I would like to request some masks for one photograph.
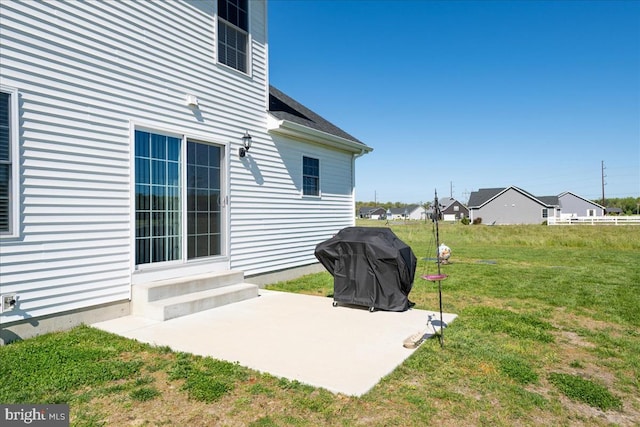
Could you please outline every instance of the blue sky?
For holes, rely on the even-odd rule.
[[[441,196],[451,195],[465,203],[471,190],[514,185],[539,196],[557,195],[567,190],[589,199],[602,198],[602,160],[605,167],[605,197],[640,197],[640,1],[567,1],[269,0],[270,83],[373,148],[373,152],[356,160],[356,199],[412,203],[433,200],[434,190]]]

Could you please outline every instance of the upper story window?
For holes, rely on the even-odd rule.
[[[218,0],[218,61],[239,71],[247,73],[248,67],[248,0]]]
[[[303,156],[303,195],[308,196],[320,196],[319,166],[319,159],[312,158]]]
[[[16,160],[17,146],[16,130],[17,122],[17,91],[0,90],[0,235],[5,236],[13,236],[17,234],[17,225],[18,207],[16,202],[17,198],[17,158]]]

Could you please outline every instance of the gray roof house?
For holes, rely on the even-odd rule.
[[[360,207],[358,215],[360,218],[377,219],[386,217],[386,211],[384,208],[380,207],[366,206],[362,206],[364,207]]]
[[[470,218],[472,222],[480,218],[483,224],[540,224],[550,216],[555,216],[560,207],[557,196],[537,197],[515,186],[504,188],[493,188],[481,189],[471,193],[468,205]]]
[[[469,218],[469,211],[467,207],[463,204],[454,198],[450,197],[445,197],[438,199],[441,215],[441,221],[457,221],[465,217]],[[434,210],[431,206],[426,212],[427,218],[432,219],[434,215]]]
[[[481,218],[483,224],[538,224],[550,217],[567,218],[575,217],[604,216],[605,208],[601,205],[570,192],[564,192],[557,196],[535,196],[515,186],[504,188],[495,188],[481,189],[471,193],[469,204],[470,220]]]
[[[441,206],[441,211],[444,221],[456,221],[469,216],[469,209],[460,202],[454,198],[449,197],[445,197],[438,200]]]
[[[605,214],[608,215],[621,215],[625,212],[620,208],[616,207],[608,207],[604,210],[606,211]]]
[[[393,208],[389,209],[391,215],[388,215],[388,219],[409,219],[418,220],[424,218],[424,209],[420,206],[416,204],[412,204],[404,207],[398,208]]]

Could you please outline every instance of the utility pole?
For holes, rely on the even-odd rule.
[[[453,185],[451,180],[450,183],[450,198],[453,199]]]
[[[601,166],[602,186],[602,206],[605,207],[606,207],[605,202],[605,179],[606,175],[604,173],[605,170],[604,161],[601,161]]]

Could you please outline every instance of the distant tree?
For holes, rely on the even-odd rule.
[[[428,201],[429,202],[421,202],[420,206],[423,208],[424,212],[424,217],[426,223],[427,221],[427,213],[430,209],[431,208],[432,202]]]

